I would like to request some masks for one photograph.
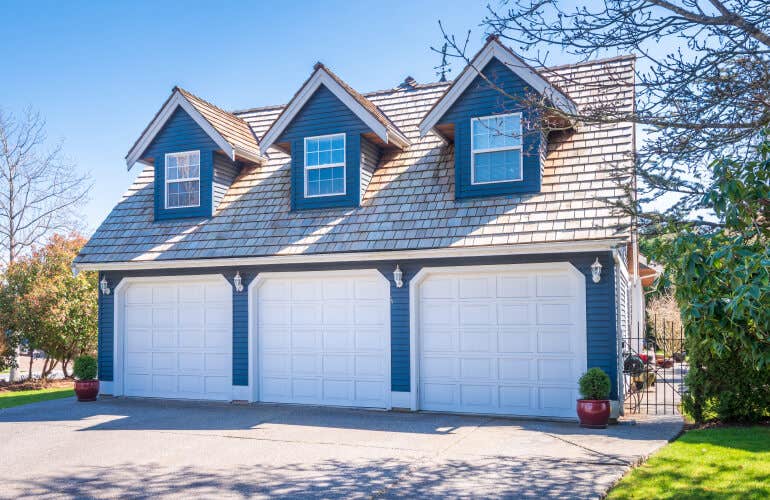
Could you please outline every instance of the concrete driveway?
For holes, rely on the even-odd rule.
[[[72,398],[0,410],[2,499],[25,496],[67,498],[180,497],[363,497],[367,498],[440,497],[513,497],[594,498],[602,495],[627,469],[677,435],[682,425],[678,419],[641,421],[600,431],[581,430],[576,424],[422,413],[402,413],[275,405],[238,405],[131,399],[103,399],[94,403],[76,403]]]

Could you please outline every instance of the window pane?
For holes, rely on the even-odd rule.
[[[342,149],[334,149],[332,152],[332,160],[331,158],[332,163],[343,163],[344,161],[344,150]]]
[[[331,152],[332,151],[328,150],[321,149],[319,153],[319,157],[318,164],[321,165],[330,164],[331,162]]]
[[[317,152],[318,150],[318,141],[315,139],[308,139],[306,143],[307,145],[307,152]]]
[[[492,148],[517,147],[521,145],[521,122],[519,113],[514,115],[496,116],[478,119],[473,121],[473,144],[474,150],[480,150]]]
[[[343,139],[344,135],[337,135],[333,137],[332,138],[332,149],[338,150],[339,149],[343,149],[343,145],[344,141]]]
[[[172,182],[167,185],[167,208],[173,208],[189,206],[198,206],[200,201],[199,199],[200,191],[200,184],[198,180],[194,181]]]
[[[344,166],[322,168],[326,165],[345,165],[344,134],[338,134],[333,136],[311,139],[306,139],[307,150],[305,154],[305,165],[307,172],[307,179],[306,196],[316,196],[344,194]]]
[[[503,151],[484,153],[474,153],[474,183],[510,181],[519,180],[521,176],[521,154],[520,150],[509,150]]]

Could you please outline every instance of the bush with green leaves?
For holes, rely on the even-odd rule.
[[[81,380],[94,380],[97,376],[97,360],[92,356],[81,356],[75,359],[73,369],[73,373],[76,379]]]
[[[652,257],[665,264],[670,283],[675,286],[675,296],[681,309],[690,368],[686,380],[688,391],[683,400],[685,410],[698,422],[715,419],[726,421],[758,421],[770,416],[770,137],[765,131],[764,140],[753,154],[744,159],[722,159],[713,164],[714,179],[704,198],[713,210],[715,218],[711,230],[697,230],[686,225],[669,238],[658,238],[652,246]]]
[[[601,368],[593,367],[581,376],[579,380],[579,391],[583,398],[589,400],[604,400],[608,399],[611,389],[611,381],[609,377]]]

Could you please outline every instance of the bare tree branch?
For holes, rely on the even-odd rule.
[[[77,225],[76,209],[86,200],[91,187],[89,175],[76,173],[72,165],[63,159],[61,144],[46,151],[45,121],[38,114],[29,109],[20,117],[5,113],[0,108],[0,242],[3,254],[2,261],[6,264],[12,263],[23,251],[34,246],[55,232],[75,229]]]

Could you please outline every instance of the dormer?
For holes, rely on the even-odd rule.
[[[154,219],[159,220],[194,217],[210,217],[244,164],[262,163],[264,159],[260,152],[257,139],[251,129],[245,121],[178,87],[174,87],[170,96],[125,157],[129,171],[136,162],[154,166]]]
[[[454,145],[455,167],[455,195],[456,199],[499,195],[537,193],[541,188],[542,171],[547,138],[543,132],[543,119],[568,127],[578,108],[570,98],[552,85],[537,71],[531,67],[494,37],[489,37],[485,45],[435,104],[420,124],[421,137],[431,131]],[[532,98],[545,101],[548,117],[539,116],[543,107],[533,105]]]
[[[391,149],[403,149],[409,145],[409,140],[376,105],[348,85],[321,63],[317,63],[311,76],[302,86],[263,137],[260,149],[264,155],[272,147],[291,155],[291,197],[293,210],[359,206],[368,183],[384,151]]]

